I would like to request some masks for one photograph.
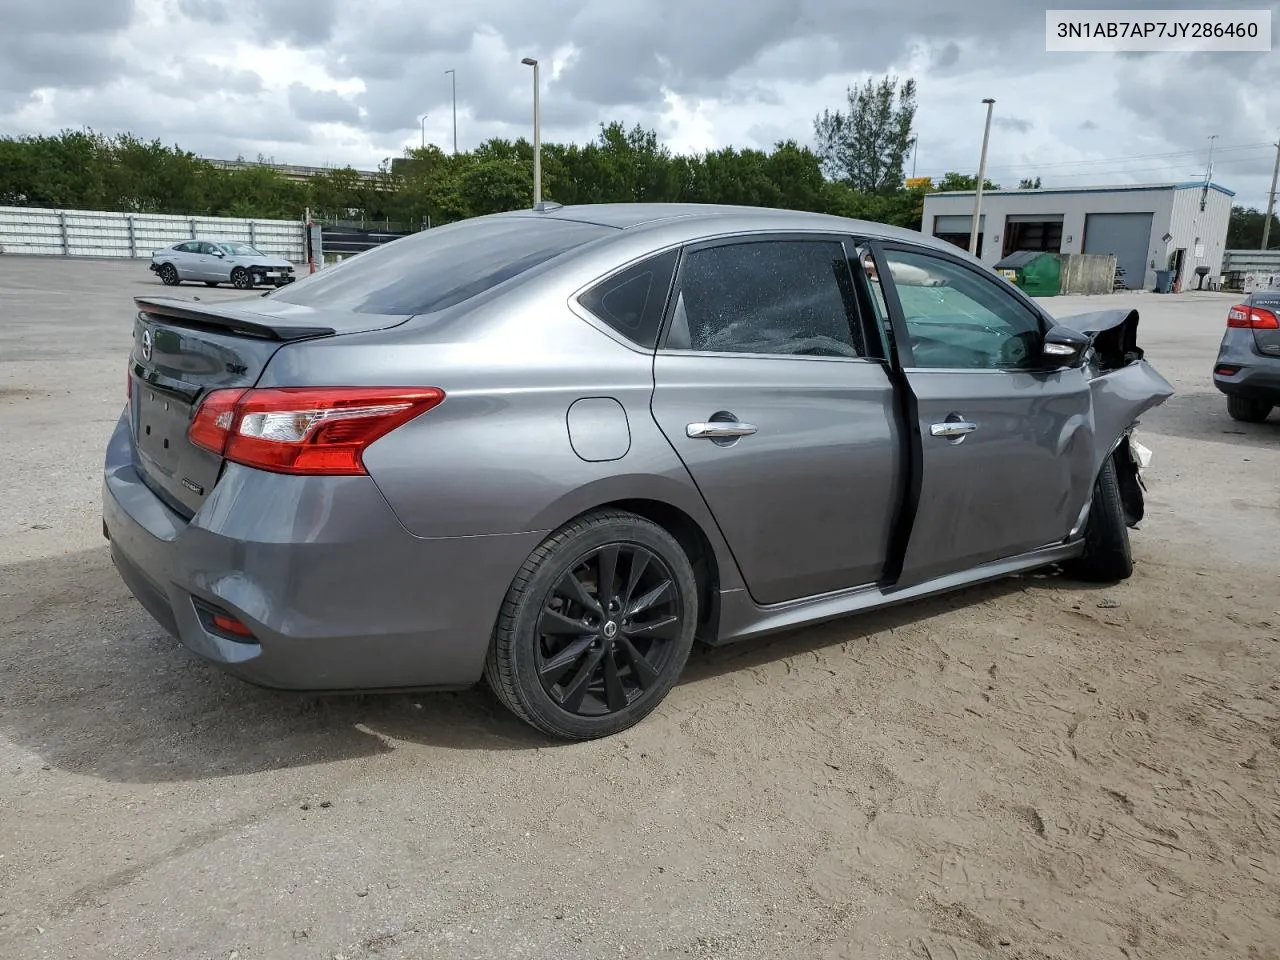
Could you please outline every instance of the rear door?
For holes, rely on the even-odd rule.
[[[180,280],[199,280],[199,258],[198,254],[199,242],[195,241],[187,241],[174,247],[171,259],[173,264],[177,268]]]
[[[686,248],[678,271],[667,330],[655,356],[653,414],[707,502],[757,603],[772,604],[878,581],[883,571],[899,502],[903,450],[894,393],[877,335],[865,329],[854,299],[848,242],[835,235],[792,235],[741,237]]]
[[[917,503],[898,583],[905,586],[1062,541],[1071,531],[1091,492],[1094,437],[1089,380],[1082,369],[1047,369],[1040,356],[1048,319],[994,275],[934,249],[888,242],[871,244],[879,293],[888,307],[899,361],[911,394],[919,476],[910,495]]]

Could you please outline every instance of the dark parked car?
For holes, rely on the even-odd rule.
[[[1259,423],[1267,418],[1274,406],[1280,405],[1280,289],[1253,292],[1241,303],[1230,308],[1213,373],[1214,385],[1226,395],[1229,416],[1239,421]]]
[[[555,206],[458,222],[398,240],[263,296],[214,303],[138,297],[126,405],[105,455],[104,526],[119,573],[149,611],[192,650],[244,678],[271,687],[325,691],[468,687],[483,675],[509,709],[544,732],[571,739],[608,735],[638,722],[675,684],[695,639],[720,645],[1061,562],[1083,577],[1114,582],[1132,573],[1128,531],[1144,512],[1135,418],[1173,393],[1136,346],[1137,312],[1106,311],[1063,322],[951,244],[882,225],[784,210],[682,205]]]

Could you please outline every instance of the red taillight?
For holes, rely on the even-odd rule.
[[[224,614],[212,614],[211,619],[212,625],[219,631],[238,637],[252,638],[253,634],[250,629],[238,619]]]
[[[1231,308],[1228,313],[1227,326],[1234,328],[1261,329],[1280,329],[1280,319],[1271,311],[1253,306],[1249,306],[1241,304]]]
[[[220,456],[224,455],[226,444],[236,413],[236,404],[248,390],[242,389],[224,389],[211,392],[202,401],[188,429],[188,438],[192,443]]]
[[[357,475],[366,473],[361,457],[368,446],[397,427],[439,404],[445,397],[440,388],[310,387],[218,390],[208,394],[196,412],[187,434],[192,443],[234,462],[273,472],[322,475]]]

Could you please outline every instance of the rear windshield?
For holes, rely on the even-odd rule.
[[[358,254],[351,259],[272,292],[269,299],[299,305],[374,314],[403,315],[429,313],[453,306],[574,248],[611,233],[615,228],[562,220],[527,217],[468,220],[428,230]]]

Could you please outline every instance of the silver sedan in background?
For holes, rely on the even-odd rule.
[[[231,241],[188,240],[153,252],[150,267],[166,285],[176,285],[184,281],[200,281],[211,287],[227,282],[239,289],[250,289],[260,285],[279,286],[295,281],[294,266],[289,260],[264,254],[249,244]]]
[[[620,732],[654,709],[678,679],[695,639],[720,645],[1056,564],[1087,580],[1120,581],[1133,572],[1128,531],[1144,516],[1141,471],[1149,454],[1131,435],[1137,417],[1173,393],[1136,344],[1137,311],[1110,310],[1061,321],[964,252],[916,232],[824,215],[756,208],[632,204],[543,208],[467,220],[402,238],[264,296],[214,302],[138,297],[125,407],[105,454],[104,527],[118,571],[140,603],[192,650],[249,681],[285,689],[325,691],[468,687],[483,676],[507,708],[546,734],[578,740]]]

